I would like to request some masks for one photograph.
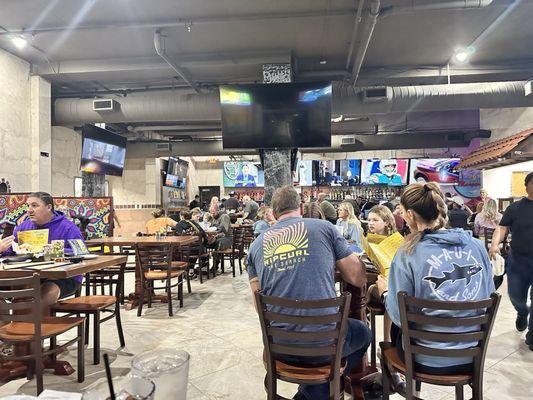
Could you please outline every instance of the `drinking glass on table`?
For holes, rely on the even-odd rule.
[[[139,377],[117,377],[113,379],[113,384],[116,400],[154,400],[155,384],[151,380]],[[110,392],[109,385],[106,379],[99,379],[97,382],[89,386],[84,392],[82,396],[82,400],[105,400],[110,399]]]
[[[155,384],[157,388],[155,400],[165,400],[169,399],[178,400],[186,400],[187,394],[187,387],[190,355],[187,352],[179,350],[167,349],[161,349],[142,353],[132,359],[132,375],[138,376],[152,380]]]

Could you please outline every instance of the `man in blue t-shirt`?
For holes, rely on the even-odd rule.
[[[364,266],[355,254],[349,249],[348,244],[333,225],[326,221],[315,219],[302,219],[300,215],[300,196],[291,185],[276,189],[272,199],[272,208],[278,222],[257,238],[250,247],[248,261],[248,272],[252,291],[261,290],[266,295],[293,299],[310,300],[326,299],[336,297],[334,274],[336,267],[345,281],[357,287],[363,287],[366,281]],[[366,324],[358,320],[348,318],[348,327],[342,356],[347,358],[346,374],[357,364],[365,353],[371,341],[371,334]],[[312,400],[329,399],[329,384],[300,385],[298,392],[294,398],[299,400],[304,399]],[[300,361],[309,364],[308,356],[304,361],[296,356],[283,360],[296,365]],[[321,327],[317,325],[316,330],[330,329],[328,325]],[[298,310],[299,315],[305,315],[310,310]],[[324,359],[315,362],[324,364]],[[331,310],[324,310],[324,313],[331,313]],[[284,327],[296,330],[296,327]]]

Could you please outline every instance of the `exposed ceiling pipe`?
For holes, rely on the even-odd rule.
[[[411,0],[411,5],[403,6],[389,6],[382,9],[382,16],[394,14],[410,13],[420,11],[443,10],[451,10],[455,9],[459,10],[484,8],[492,5],[493,0],[448,0],[450,1],[442,0]],[[512,2],[512,0],[508,0],[508,4]]]
[[[220,122],[211,125],[207,125],[203,124],[199,125],[195,124],[169,125],[163,125],[159,126],[155,125],[139,126],[131,127],[130,131],[136,132],[143,131],[179,131],[202,130],[206,130],[217,129],[220,131],[221,127]]]
[[[180,66],[179,66],[168,57],[165,50],[164,41],[163,35],[161,33],[159,29],[154,32],[154,43],[155,49],[158,55],[179,75],[196,93],[201,94],[201,92],[197,85],[191,80],[189,79],[187,75]]]
[[[350,82],[353,84],[355,84],[359,75],[366,53],[368,49],[373,32],[379,15],[380,9],[380,0],[372,0],[369,12],[368,11],[367,23],[365,26],[362,34],[361,43],[356,54],[356,57],[352,69],[352,74]]]
[[[61,26],[35,27],[28,29],[11,30],[4,32],[0,32],[0,36],[11,34],[22,34],[29,33],[36,34],[48,32],[75,31],[85,30],[122,29],[162,28],[184,26],[190,26],[203,24],[226,23],[232,23],[248,21],[279,20],[301,18],[332,17],[354,15],[355,9],[336,9],[338,10],[318,11],[292,12],[261,14],[238,14],[230,16],[185,17],[171,20],[140,23],[133,23],[130,21],[120,21],[90,25]]]
[[[526,97],[524,87],[525,81],[505,82],[454,84],[397,87],[386,87],[386,97],[369,102],[364,101],[364,89],[337,83],[333,85],[332,112],[333,116],[365,116],[395,112],[457,110],[488,108],[523,107],[533,107],[533,96]],[[54,104],[54,125],[76,125],[101,122],[113,123],[192,122],[210,123],[221,119],[219,97],[218,93],[206,94],[185,93],[178,91],[162,91],[131,95],[115,99],[120,105],[120,110],[113,112],[99,113],[93,110],[93,99],[57,99]]]
[[[362,13],[365,1],[366,0],[359,0],[358,5],[356,16],[354,22],[354,23],[351,40],[350,44],[349,51],[346,62],[346,67],[344,68],[348,69],[350,65],[353,53],[355,46],[357,34],[362,18]]]
[[[342,139],[346,137],[336,136],[332,137],[332,146],[328,148],[308,148],[298,149],[303,153],[333,153],[357,151],[397,149],[408,149],[456,147],[467,147],[472,139],[478,137],[490,137],[490,131],[480,130],[478,131],[467,131],[436,133],[432,132],[380,135],[349,135],[354,141],[350,144],[343,144]],[[155,143],[145,142],[128,142],[128,157],[135,158],[148,158],[172,155],[177,156],[211,156],[234,155],[248,155],[257,154],[257,149],[224,149],[221,140],[210,140],[206,141],[189,141],[171,142],[171,152],[157,152]]]

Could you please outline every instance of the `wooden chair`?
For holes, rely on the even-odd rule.
[[[403,348],[405,356],[405,362],[401,360],[396,350],[391,343],[380,342],[381,350],[381,362],[383,373],[383,400],[389,399],[390,377],[391,371],[398,371],[406,376],[406,399],[420,399],[414,395],[413,386],[413,381],[445,386],[454,386],[456,399],[463,400],[463,386],[469,384],[472,388],[473,400],[479,400],[483,398],[483,372],[485,357],[489,339],[499,305],[501,297],[498,293],[493,293],[489,299],[479,301],[463,302],[444,302],[420,299],[410,297],[404,292],[399,292],[398,296],[401,322]],[[461,357],[473,357],[472,371],[466,374],[444,375],[436,375],[417,372],[415,368],[414,359],[416,354],[446,358]],[[454,349],[446,348],[438,349],[418,345],[415,340],[427,340],[442,343],[478,341],[477,345],[463,349]],[[446,310],[459,312],[484,310],[482,314],[474,317],[441,317],[425,315],[428,310]],[[453,333],[440,331],[436,329],[455,327],[467,327],[473,331],[466,333]],[[423,326],[432,326],[432,331],[424,330]]]
[[[264,361],[266,369],[265,386],[268,400],[289,400],[277,394],[277,379],[296,384],[318,384],[329,383],[331,400],[338,400],[344,397],[341,391],[341,376],[344,371],[345,363],[341,363],[342,352],[346,330],[351,295],[345,291],[339,298],[320,300],[298,300],[267,296],[258,291],[255,295],[262,330],[265,353]],[[283,355],[310,357],[330,356],[330,362],[318,367],[302,367],[285,363],[279,360]],[[301,316],[282,313],[275,311],[274,307],[283,307],[298,311],[303,309],[310,310],[317,310],[332,307],[338,308],[337,313],[314,316]],[[333,324],[332,329],[323,331],[306,332],[287,330],[275,326],[280,323],[296,324],[300,326],[305,326],[321,324]],[[279,344],[280,340],[293,340],[307,344]],[[326,346],[323,342],[331,341]]]
[[[190,263],[185,257],[183,253],[188,245],[182,245],[173,248],[173,260],[171,265],[174,270],[184,271],[187,286],[188,294],[192,293],[191,285],[190,280],[189,271],[191,268]],[[185,236],[190,236],[189,234]]]
[[[178,298],[180,303],[180,307],[183,307],[183,276],[186,272],[182,270],[173,269],[172,264],[173,250],[170,243],[138,243],[136,246],[136,259],[139,267],[141,282],[141,294],[139,300],[138,312],[137,315],[141,317],[145,295],[148,295],[148,308],[152,307],[151,306],[154,289],[165,289],[167,296],[168,308],[169,316],[173,316],[171,289],[178,286]],[[167,282],[164,287],[154,287],[154,282],[158,280]],[[177,279],[177,283],[172,284],[172,279]]]
[[[0,361],[29,361],[27,378],[32,379],[35,373],[37,384],[37,395],[43,391],[43,357],[51,356],[54,361],[57,354],[64,351],[67,347],[77,342],[77,360],[78,382],[83,382],[85,378],[84,365],[84,349],[83,342],[85,317],[47,317],[42,315],[41,294],[41,284],[39,275],[34,273],[32,277],[0,279],[0,321],[7,323],[0,328],[0,340],[6,343],[15,345],[22,344],[29,344],[30,352],[26,355],[0,355]],[[60,346],[56,346],[56,336],[64,333],[77,327],[77,336]],[[50,347],[47,351],[42,348],[44,339],[50,339]]]
[[[79,315],[83,313],[86,317],[85,340],[86,345],[89,341],[89,327],[90,315],[93,315],[93,364],[100,364],[100,324],[114,318],[119,336],[120,347],[125,347],[125,341],[121,323],[120,308],[122,296],[125,264],[121,264],[118,269],[112,268],[103,269],[89,273],[85,275],[85,296],[78,296],[59,301],[51,307],[52,313],[63,313]],[[105,295],[105,287],[114,287],[114,294]],[[101,320],[101,313],[109,313],[111,314]],[[96,294],[98,286],[101,288],[101,295]],[[89,294],[92,288],[93,294]]]
[[[233,230],[232,247],[224,250],[216,250],[212,252],[215,269],[219,261],[221,264],[221,269],[224,274],[224,262],[226,258],[230,261],[230,265],[232,269],[232,274],[234,278],[236,276],[235,269],[235,260],[237,259],[239,263],[239,270],[242,275],[242,258],[244,254],[243,243],[243,235],[244,231],[238,228],[234,228]]]
[[[188,269],[190,270],[195,268],[196,264],[198,264],[198,272],[201,285],[203,282],[203,271],[205,267],[207,274],[207,279],[209,279],[210,273],[209,258],[210,260],[210,253],[206,251],[202,242],[202,237],[200,236],[198,241],[185,245],[181,245],[181,259],[188,263]],[[215,277],[215,273],[213,268],[213,277]]]

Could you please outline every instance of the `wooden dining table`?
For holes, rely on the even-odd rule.
[[[174,250],[178,252],[180,247],[193,243],[199,240],[199,236],[184,236],[167,236],[163,237],[149,236],[118,236],[90,239],[85,242],[88,247],[99,246],[109,247],[111,249],[111,253],[114,253],[114,247],[134,247],[138,244],[159,244],[170,243]],[[141,286],[140,267],[136,261],[135,270],[135,288],[134,292],[128,295],[129,303],[125,305],[125,309],[128,310],[134,309],[137,307],[141,291]],[[152,299],[164,302],[166,301],[166,296],[156,296]]]
[[[47,264],[33,263],[15,264],[17,265],[2,264],[0,270],[0,279],[5,278],[14,278],[30,276],[36,273],[39,273],[41,279],[48,279],[53,280],[71,278],[78,275],[81,275],[101,269],[124,264],[127,262],[127,257],[123,255],[100,255],[93,259],[88,259],[78,263],[69,263],[66,265],[60,265],[64,263]],[[4,383],[21,377],[26,376],[28,366],[25,362],[17,361],[4,361],[0,363],[0,383]],[[53,369],[55,375],[69,375],[75,372],[74,368],[68,362],[56,360],[55,361],[50,360],[44,363],[45,369]],[[28,348],[23,346],[20,349],[15,346],[15,354],[22,350],[21,356]]]

